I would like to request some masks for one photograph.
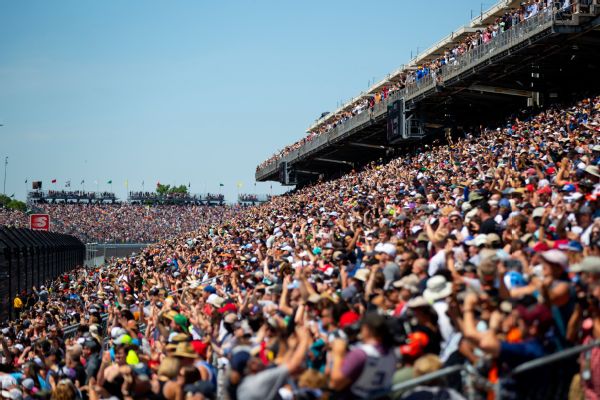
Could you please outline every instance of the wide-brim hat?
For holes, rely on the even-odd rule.
[[[447,281],[445,277],[441,275],[437,275],[428,279],[426,284],[426,288],[423,293],[423,296],[427,301],[432,302],[448,297],[452,292],[452,283]]]

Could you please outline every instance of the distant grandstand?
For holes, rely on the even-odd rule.
[[[100,192],[77,190],[79,191],[55,190],[39,190],[35,189],[28,192],[27,197],[27,202],[30,204],[45,203],[51,204],[64,203],[77,203],[98,204],[107,203],[112,204],[117,202],[118,200],[113,192]]]
[[[238,197],[238,204],[243,205],[255,205],[264,203],[270,201],[272,197],[271,195],[248,194],[239,194]]]
[[[119,203],[122,201],[112,192],[79,191],[56,190],[45,190],[35,189],[27,192],[27,202],[29,205],[42,204],[112,204]],[[159,194],[155,192],[138,192],[132,191],[128,193],[126,201],[132,204],[157,205],[223,205],[225,201],[224,195],[208,193],[202,194],[178,193]]]
[[[209,193],[201,194],[179,193],[159,194],[155,192],[132,192],[134,191],[128,193],[128,201],[133,204],[182,204],[205,205],[223,205],[225,201],[225,198],[223,194],[217,194]]]
[[[446,140],[491,124],[500,123],[520,108],[535,107],[571,101],[576,93],[597,92],[600,81],[596,78],[600,60],[600,7],[596,1],[567,1],[539,2],[540,8],[523,9],[520,0],[506,0],[498,3],[463,27],[459,28],[394,72],[333,112],[323,114],[307,131],[306,137],[282,150],[258,166],[255,175],[257,181],[278,181],[285,185],[302,185],[323,178],[337,177],[371,161],[392,156],[439,139]],[[515,15],[526,15],[521,20]]]

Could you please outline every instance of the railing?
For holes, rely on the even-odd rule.
[[[148,201],[153,202],[196,202],[200,201],[205,202],[212,201],[210,202],[224,201],[225,199],[223,194],[206,193],[194,194],[190,193],[160,194],[153,192],[136,192],[132,191],[128,193],[128,201],[137,201],[144,202]]]
[[[362,124],[386,111],[389,104],[403,97],[408,100],[434,88],[439,84],[462,73],[466,70],[480,63],[497,55],[511,47],[526,40],[552,26],[556,14],[561,12],[550,8],[546,8],[522,22],[501,33],[489,42],[478,46],[457,57],[451,64],[447,64],[416,81],[406,84],[405,88],[391,94],[384,100],[376,104],[372,109],[368,109],[340,124],[328,132],[321,135],[304,144],[301,148],[293,151],[271,162],[258,170],[256,174],[258,178],[269,176],[277,171],[277,166],[281,160],[291,161],[311,152],[322,145],[335,139]],[[326,136],[327,140],[319,140]]]
[[[270,200],[272,196],[267,194],[256,195],[248,194],[241,194],[239,195],[238,196],[238,202],[249,203],[259,203],[266,202]]]
[[[575,347],[521,364],[508,374],[500,377],[497,382],[490,382],[487,378],[480,375],[474,367],[469,364],[450,366],[428,374],[396,384],[392,387],[391,394],[394,398],[414,388],[427,385],[448,387],[447,383],[450,378],[459,378],[461,388],[456,388],[470,399],[485,398],[487,394],[493,392],[496,400],[501,400],[506,397],[506,393],[503,389],[510,383],[512,392],[520,398],[553,398],[560,399],[565,398],[574,375],[578,370],[578,366],[574,359],[582,353],[588,352],[595,348],[600,346],[600,339],[591,343]],[[543,378],[537,381],[526,374],[536,372]],[[588,364],[581,371],[582,376],[586,376],[590,372]],[[520,379],[525,382],[521,385],[513,384],[516,379]],[[548,368],[561,361],[561,368]],[[538,373],[540,368],[544,368],[543,374]]]
[[[59,189],[55,190],[51,189],[47,190],[35,189],[27,192],[27,199],[30,200],[55,199],[62,200],[116,200],[116,196],[113,192],[101,191],[68,190],[61,190]]]

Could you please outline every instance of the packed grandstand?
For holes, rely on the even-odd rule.
[[[11,298],[11,320],[1,323],[2,356],[0,374],[3,398],[100,399],[453,399],[600,398],[600,97],[595,92],[574,102],[519,111],[498,126],[486,126],[432,141],[390,159],[381,158],[338,178],[302,186],[280,196],[266,197],[262,204],[245,207],[227,205],[102,203],[79,204],[36,202],[32,211],[51,214],[51,230],[74,235],[86,242],[154,242],[140,252],[124,258],[108,258],[102,266],[80,267]],[[436,72],[438,67],[537,13],[565,9],[564,2],[530,1],[504,15],[485,32],[479,32],[432,64],[405,75],[397,88]],[[0,226],[28,227],[27,213],[0,208]],[[320,135],[355,112],[325,117],[309,135]],[[356,114],[372,106],[378,98],[357,104]],[[240,202],[262,202],[262,198],[241,194]],[[149,200],[157,195],[140,191],[129,195]]]
[[[384,163],[376,163],[339,179],[310,186],[229,215],[225,220],[198,219],[196,229],[157,243],[136,256],[108,262],[101,268],[76,270],[25,295],[16,311],[18,318],[4,325],[3,387],[29,395],[42,392],[67,393],[85,390],[90,398],[180,398],[185,393],[199,393],[208,398],[322,398],[373,398],[391,389],[392,385],[453,365],[470,365],[483,382],[496,382],[521,363],[598,338],[600,286],[599,162],[600,98],[587,98],[570,107],[555,107],[494,129],[473,133],[451,144],[443,144]],[[562,363],[561,375],[552,377],[589,399],[600,392],[600,350],[596,347],[575,360]],[[540,382],[550,371],[544,368],[522,380],[516,377],[502,387],[503,395],[517,396],[532,387],[547,396]],[[395,395],[410,398],[425,390],[459,398],[467,389],[458,377]],[[491,387],[481,382],[468,389],[480,398],[487,396]],[[66,334],[64,328],[79,323],[79,328]]]

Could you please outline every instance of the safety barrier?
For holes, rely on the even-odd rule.
[[[485,398],[488,394],[493,393],[495,400],[500,400],[510,398],[535,399],[567,399],[573,377],[579,371],[583,377],[591,373],[589,363],[585,363],[581,372],[576,358],[583,353],[588,357],[593,348],[600,347],[600,339],[591,343],[574,347],[521,364],[506,375],[501,376],[497,382],[491,382],[485,377],[481,376],[477,370],[469,364],[452,366],[403,382],[395,384],[387,397],[400,398],[409,391],[421,386],[453,388],[462,393],[470,400]],[[459,382],[457,386],[451,384],[451,382]],[[560,361],[560,368],[555,367]]]
[[[85,254],[85,246],[81,241],[73,236],[49,232],[4,227],[0,227],[0,319],[5,319],[11,316],[13,309],[13,300],[16,293],[20,294],[24,291],[30,294],[32,286],[41,286],[79,265],[83,265]]]

